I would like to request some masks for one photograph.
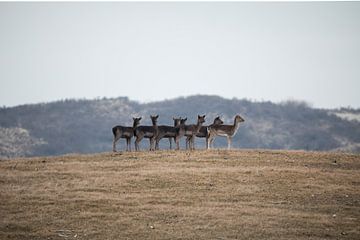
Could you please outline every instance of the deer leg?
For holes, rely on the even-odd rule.
[[[135,144],[135,150],[138,151],[140,150],[139,146],[139,142],[143,139],[143,135],[139,135],[139,133],[136,137]]]
[[[130,137],[126,139],[127,143],[127,150],[130,151],[131,151],[131,137]]]
[[[211,147],[210,143],[212,139],[212,137],[210,134],[207,138],[207,149],[211,149]]]
[[[159,150],[159,139],[156,139],[155,144],[155,149],[158,150]]]
[[[120,139],[120,135],[116,136],[115,136],[113,140],[113,152],[116,152],[116,142]]]
[[[194,134],[191,138],[192,151],[193,150],[195,150],[195,136]]]
[[[178,137],[175,137],[176,146],[176,150],[179,150],[180,149],[179,144],[180,140],[180,136],[176,136]]]
[[[186,149],[192,150],[192,136],[188,136],[187,139],[188,148]]]
[[[172,138],[171,137],[167,139],[169,139],[170,151],[172,148]]]
[[[213,144],[215,137],[216,136],[212,136],[209,142],[209,146],[212,148],[214,148]]]
[[[186,140],[186,150],[191,149],[191,145],[190,141],[191,137],[187,137]]]
[[[155,150],[155,146],[153,145],[155,145],[155,141],[154,137],[150,137],[152,138],[149,138],[150,144],[150,151],[154,151]]]
[[[209,140],[210,142],[210,135],[209,135],[207,136],[206,137],[206,149],[210,149]]]
[[[228,144],[228,150],[232,149],[231,148],[232,137],[228,136],[227,138]]]

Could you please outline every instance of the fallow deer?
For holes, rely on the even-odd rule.
[[[156,149],[159,149],[159,141],[163,138],[168,138],[169,140],[170,145],[170,149],[172,149],[172,140],[173,138],[175,142],[176,132],[176,126],[177,128],[180,124],[181,118],[175,118],[173,117],[174,122],[174,126],[168,126],[164,125],[158,126],[158,134],[156,138]]]
[[[139,126],[136,128],[134,133],[136,137],[135,144],[135,150],[138,151],[140,150],[139,145],[140,141],[144,138],[149,138],[150,142],[150,151],[153,150],[154,150],[154,143],[156,138],[158,134],[158,131],[157,120],[159,116],[160,115],[154,116],[151,115],[150,117],[152,122],[152,126]]]
[[[211,125],[208,127],[209,135],[207,142],[207,148],[210,148],[216,136],[222,136],[227,137],[228,147],[229,150],[231,148],[232,138],[237,132],[237,131],[239,127],[240,123],[245,121],[240,115],[236,115],[234,119],[234,124],[232,125]]]
[[[190,150],[195,150],[194,141],[196,134],[198,134],[200,129],[202,125],[205,121],[205,115],[202,116],[198,115],[198,117],[197,124],[185,125],[184,128],[184,135],[189,138],[189,146]]]
[[[176,150],[179,150],[180,148],[180,142],[181,136],[182,138],[185,134],[185,123],[187,120],[187,118],[183,119],[180,120],[180,125],[176,127],[176,134],[175,138],[176,146]]]
[[[202,138],[206,138],[205,141],[205,148],[207,144],[208,134],[209,136],[208,127],[210,126],[201,126],[201,127],[199,131],[196,135],[196,137]],[[214,120],[212,125],[218,125],[223,124],[223,122],[220,118],[220,116],[217,116]],[[190,147],[190,137],[187,137],[186,140],[186,148]]]
[[[132,127],[116,126],[112,128],[113,136],[114,134],[113,145],[113,152],[116,152],[116,142],[121,138],[125,138],[127,147],[126,148],[127,151],[131,151],[131,139],[134,135],[134,131],[137,126],[139,125],[141,118],[142,117],[138,118],[133,118],[133,125]]]

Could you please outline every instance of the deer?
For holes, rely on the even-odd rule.
[[[202,125],[205,121],[205,115],[202,116],[198,115],[198,117],[197,124],[186,125],[184,124],[182,125],[180,124],[177,136],[176,135],[177,149],[178,151],[179,147],[179,141],[182,136],[190,137],[189,138],[189,146],[190,150],[195,150],[194,141],[195,135],[198,134],[199,131]]]
[[[150,142],[150,151],[154,150],[154,142],[158,134],[158,131],[157,120],[159,116],[159,115],[154,116],[150,115],[151,120],[152,122],[152,126],[139,126],[135,129],[134,134],[136,136],[135,145],[135,150],[138,151],[140,150],[139,145],[140,141],[144,138],[149,138]]]
[[[208,128],[209,135],[207,141],[207,148],[208,150],[211,146],[216,136],[222,136],[227,137],[228,146],[228,150],[230,150],[233,136],[237,133],[240,123],[245,121],[240,115],[236,115],[234,119],[234,124],[232,125],[210,125]]]
[[[158,134],[156,138],[156,148],[158,151],[159,147],[159,141],[163,138],[167,138],[169,139],[170,149],[172,149],[172,139],[173,137],[175,142],[176,132],[176,126],[177,128],[180,124],[181,118],[177,118],[173,117],[174,125],[173,127],[164,125],[158,126]]]
[[[116,152],[116,142],[121,138],[125,138],[126,140],[126,151],[131,151],[131,139],[134,135],[134,131],[136,127],[140,124],[141,117],[139,118],[134,118],[133,116],[133,125],[132,127],[128,127],[120,126],[118,125],[112,128],[113,136],[114,134],[113,145],[113,152]]]
[[[176,127],[176,134],[175,138],[176,146],[176,150],[179,150],[180,148],[180,142],[181,136],[182,138],[185,134],[185,123],[187,120],[187,118],[183,118],[185,119],[180,119],[180,123],[179,126]]]
[[[205,146],[206,146],[209,133],[208,135],[208,127],[210,126],[201,126],[200,130],[199,131],[196,135],[196,137],[202,138],[206,138],[205,141]],[[214,120],[212,125],[223,124],[223,122],[220,117],[221,116],[217,116]],[[187,137],[186,140],[186,148],[190,147],[190,137]]]

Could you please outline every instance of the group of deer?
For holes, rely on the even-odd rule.
[[[173,118],[175,126],[157,125],[158,115],[155,116],[150,116],[152,122],[152,126],[139,126],[141,118],[133,118],[133,127],[116,126],[112,128],[113,136],[114,134],[113,145],[113,151],[116,152],[116,142],[121,138],[126,138],[127,151],[131,151],[131,138],[135,136],[135,150],[140,151],[139,144],[143,138],[148,138],[150,141],[150,151],[159,149],[159,141],[163,138],[168,138],[170,143],[170,150],[172,147],[172,138],[176,143],[176,149],[180,150],[180,139],[185,136],[186,138],[186,149],[195,150],[194,140],[195,142],[195,137],[206,138],[206,150],[211,147],[216,136],[223,136],[227,137],[229,150],[231,146],[232,138],[236,133],[239,127],[240,122],[244,122],[244,119],[238,115],[235,116],[233,125],[224,125],[219,116],[214,119],[213,124],[206,126],[201,126],[205,121],[205,115],[202,116],[198,115],[197,124],[186,125],[187,118]]]

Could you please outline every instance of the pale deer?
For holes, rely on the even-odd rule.
[[[116,126],[112,128],[113,136],[114,134],[113,145],[113,152],[116,152],[116,142],[121,138],[125,138],[126,140],[126,149],[127,151],[131,151],[131,139],[134,135],[134,131],[137,126],[139,125],[141,118],[142,117],[138,118],[133,118],[133,125],[132,127]]]
[[[150,151],[154,150],[154,145],[155,139],[158,133],[157,118],[158,120],[159,115],[155,116],[150,115],[152,116],[150,116],[152,122],[152,126],[139,126],[136,128],[134,133],[136,138],[135,143],[135,150],[138,151],[140,150],[139,145],[140,141],[144,138],[149,138],[150,142]]]
[[[172,149],[172,140],[173,138],[175,142],[176,132],[176,126],[177,128],[180,124],[180,122],[181,118],[174,118],[173,116],[174,126],[168,126],[164,125],[158,126],[158,134],[156,138],[156,149],[159,149],[159,141],[163,138],[167,138],[169,139],[170,149]]]
[[[196,137],[202,138],[206,138],[205,141],[205,148],[207,145],[207,140],[209,135],[208,128],[210,126],[201,126],[200,130],[199,131],[196,135]],[[220,117],[221,116],[218,116],[214,119],[213,124],[214,125],[224,124],[223,123],[223,122]],[[190,138],[192,137],[187,137],[186,140],[186,149],[187,149],[189,145],[189,149],[190,147]]]
[[[198,117],[197,124],[185,125],[184,128],[184,135],[189,138],[189,149],[191,150],[195,150],[195,147],[194,142],[196,134],[198,134],[200,129],[202,125],[205,121],[205,115],[202,116],[198,115]]]
[[[239,127],[240,123],[245,121],[240,115],[236,115],[234,119],[234,124],[232,125],[210,125],[208,128],[209,134],[207,142],[207,148],[210,148],[216,136],[222,136],[227,137],[228,147],[229,150],[231,147],[232,139],[235,134],[236,134]]]

